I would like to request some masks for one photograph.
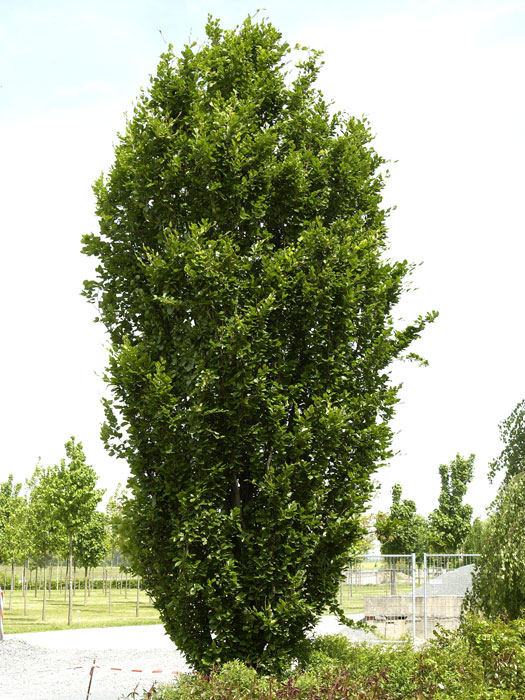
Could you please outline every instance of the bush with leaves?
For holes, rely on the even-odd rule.
[[[110,174],[95,184],[101,234],[84,236],[84,252],[98,258],[97,278],[85,283],[85,294],[97,307],[113,343],[106,377],[111,391],[104,434],[108,447],[130,464],[132,497],[125,506],[130,558],[159,610],[169,635],[199,670],[237,658],[270,669],[284,665],[327,606],[333,606],[339,578],[354,542],[361,536],[359,519],[373,488],[370,476],[390,453],[390,427],[398,390],[389,383],[388,367],[418,337],[432,314],[403,329],[395,329],[391,312],[404,290],[409,264],[387,261],[386,213],[381,205],[383,159],[374,152],[367,123],[334,112],[314,87],[320,64],[317,52],[308,52],[290,76],[287,65],[291,49],[272,25],[247,19],[237,30],[225,31],[211,18],[206,26],[208,41],[201,47],[187,46],[178,59],[169,47],[117,146]]]

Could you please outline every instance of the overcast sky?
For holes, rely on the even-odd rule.
[[[476,475],[466,499],[482,517],[496,490],[486,482],[487,463],[500,452],[498,425],[525,396],[523,301],[525,245],[524,228],[525,99],[522,80],[525,63],[525,2],[501,0],[410,1],[266,0],[263,12],[288,40],[324,50],[325,65],[318,85],[338,108],[370,120],[379,153],[392,161],[384,200],[396,208],[389,220],[391,255],[418,263],[413,279],[417,290],[405,298],[397,313],[407,320],[434,308],[441,316],[413,349],[428,358],[429,368],[407,365],[393,368],[395,381],[404,383],[394,428],[396,457],[377,476],[382,488],[372,509],[389,508],[391,486],[397,481],[425,515],[437,505],[440,463],[452,461],[456,453],[476,455]],[[83,279],[91,276],[93,262],[80,254],[80,237],[97,229],[91,184],[112,162],[113,147],[142,85],[146,86],[168,41],[179,51],[187,41],[202,41],[208,11],[230,29],[263,2],[153,0],[0,0],[0,140],[1,254],[0,288],[2,304],[0,482],[12,472],[19,482],[30,476],[39,456],[49,465],[64,456],[64,441],[75,434],[109,494],[128,477],[127,466],[107,456],[99,439],[104,387],[101,377],[106,357],[102,328],[92,323],[94,311],[80,295]]]

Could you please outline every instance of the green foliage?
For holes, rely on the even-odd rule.
[[[465,458],[457,454],[455,459],[448,465],[440,464],[441,489],[439,499],[439,506],[429,515],[430,533],[430,550],[439,553],[455,553],[470,531],[472,514],[472,507],[462,502],[467,491],[468,485],[472,479],[475,455]]]
[[[125,529],[123,526],[123,506],[126,500],[126,492],[122,490],[120,483],[112,497],[110,497],[106,508],[108,540],[108,546],[112,559],[117,552],[121,553],[126,547],[126,543],[122,540],[125,536]]]
[[[464,553],[479,553],[483,548],[487,535],[488,521],[482,521],[480,518],[476,518],[472,523],[471,527],[461,547],[461,551]]]
[[[45,559],[48,555],[57,554],[65,550],[67,541],[66,532],[62,522],[57,516],[53,506],[54,495],[53,491],[56,484],[54,480],[55,473],[53,469],[38,464],[31,478],[28,482],[29,512],[31,520],[32,542],[32,551],[27,552],[28,556]]]
[[[65,445],[67,461],[63,459],[48,472],[51,483],[49,490],[50,505],[53,510],[55,518],[62,524],[68,535],[79,531],[86,523],[90,521],[95,510],[103,495],[103,491],[95,488],[98,477],[92,467],[87,465],[82,443],[77,442],[73,436]]]
[[[425,518],[418,514],[414,501],[405,499],[401,500],[402,488],[399,484],[395,484],[392,490],[392,503],[389,513],[379,512],[376,517],[375,527],[377,539],[379,539],[382,554],[407,554],[416,553],[421,560],[426,549],[428,537],[428,524]]]
[[[111,547],[108,519],[106,515],[99,511],[94,511],[91,515],[90,519],[84,522],[82,526],[73,535],[72,545],[75,564],[86,569],[97,566],[103,562]]]
[[[68,538],[69,550],[69,572],[73,567],[73,538],[93,525],[95,509],[102,497],[104,491],[96,489],[97,476],[93,468],[87,465],[81,442],[77,443],[72,436],[69,441],[64,444],[68,461],[63,459],[49,471],[52,485],[50,492],[50,502],[54,515],[62,525]],[[72,575],[69,579],[69,605],[68,624],[71,625],[73,620],[72,609]]]
[[[507,483],[511,479],[525,470],[525,400],[521,400],[517,405],[509,416],[499,425],[500,437],[505,446],[499,456],[489,464],[489,480],[492,481],[498,471],[504,471],[504,477],[503,483]]]
[[[278,697],[282,700],[318,700],[323,697],[344,700],[407,700],[411,699],[440,700],[520,700],[524,686],[525,656],[525,627],[522,621],[513,625],[497,624],[468,617],[462,631],[438,633],[422,647],[415,649],[408,644],[394,647],[357,645],[342,636],[329,636],[318,638],[309,644],[297,670],[287,677],[271,677],[260,675],[237,660],[226,664],[209,675],[183,676],[177,684],[158,688],[155,695],[156,700],[188,700],[195,698],[210,700],[229,698],[233,700],[267,700]]]
[[[84,253],[98,258],[97,279],[85,282],[85,296],[96,305],[113,342],[106,378],[113,397],[106,402],[107,422],[102,433],[110,450],[130,463],[132,496],[125,505],[129,556],[160,611],[168,633],[194,666],[201,669],[238,658],[271,670],[283,667],[326,606],[333,604],[340,574],[360,533],[359,518],[372,492],[371,475],[390,453],[390,420],[398,393],[389,383],[388,366],[417,338],[432,314],[401,330],[394,329],[391,311],[403,292],[410,267],[406,262],[387,262],[386,212],[381,207],[383,159],[374,152],[367,123],[332,111],[313,85],[320,67],[318,53],[309,51],[290,76],[287,66],[290,49],[274,26],[248,18],[239,29],[224,32],[211,18],[207,26],[208,42],[199,49],[188,45],[177,59],[170,48],[162,57],[148,92],[142,94],[115,151],[115,161],[108,176],[95,183],[100,234],[84,236]]]
[[[525,472],[511,479],[500,491],[492,507],[492,512],[486,527],[486,534],[480,552],[481,556],[477,561],[471,591],[466,602],[467,607],[479,610],[492,618],[502,615],[512,619],[520,617],[525,609]]]
[[[6,482],[0,483],[0,561],[10,562],[13,560],[18,560],[19,548],[17,541],[16,524],[18,518],[17,514],[23,499],[20,495],[22,485],[14,483],[13,475],[11,474]]]
[[[462,621],[462,635],[467,640],[471,652],[482,661],[485,678],[492,686],[508,690],[525,688],[525,620],[521,619],[510,622],[499,619],[490,621],[476,615],[469,615]]]

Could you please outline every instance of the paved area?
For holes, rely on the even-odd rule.
[[[28,642],[33,645],[49,648],[60,649],[127,649],[174,649],[175,645],[166,634],[163,625],[147,625],[67,630],[46,632],[25,633],[6,635],[6,639],[16,639]]]
[[[166,634],[162,625],[84,629],[6,635],[4,642],[0,642],[0,700],[85,700],[92,667],[94,672],[89,700],[118,700],[127,696],[138,686],[138,690],[151,688],[153,683],[171,681],[179,673],[189,671],[184,658]],[[356,641],[375,638],[373,634],[340,625],[333,616],[323,616],[316,628],[315,634],[328,634],[341,633]]]

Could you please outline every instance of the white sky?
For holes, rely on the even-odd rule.
[[[372,509],[389,508],[391,484],[401,482],[404,497],[413,498],[424,515],[437,505],[440,463],[452,460],[457,452],[476,455],[476,475],[466,498],[480,517],[496,492],[486,480],[487,463],[500,452],[498,425],[525,395],[523,304],[525,246],[523,208],[525,145],[525,100],[522,80],[525,63],[525,2],[504,0],[407,1],[266,0],[264,12],[291,44],[298,42],[326,51],[319,87],[338,107],[358,116],[367,115],[376,134],[376,150],[393,161],[384,200],[397,208],[390,217],[391,256],[425,263],[414,274],[415,292],[405,299],[398,313],[407,319],[436,308],[441,316],[413,348],[429,360],[430,368],[407,365],[394,369],[395,381],[403,381],[394,446],[399,453],[377,476],[383,488]],[[73,434],[80,439],[108,494],[127,479],[127,466],[107,456],[99,439],[104,387],[100,377],[106,358],[102,328],[92,323],[93,310],[80,295],[83,278],[90,277],[92,262],[80,254],[81,234],[97,230],[91,184],[112,163],[112,148],[141,86],[146,86],[167,41],[179,51],[189,39],[203,40],[207,12],[221,19],[224,27],[231,28],[257,9],[258,2],[151,0],[0,0],[0,141],[1,253],[0,290],[2,302],[0,482],[13,472],[19,482],[31,475],[39,455],[48,465],[62,458],[64,442]]]

